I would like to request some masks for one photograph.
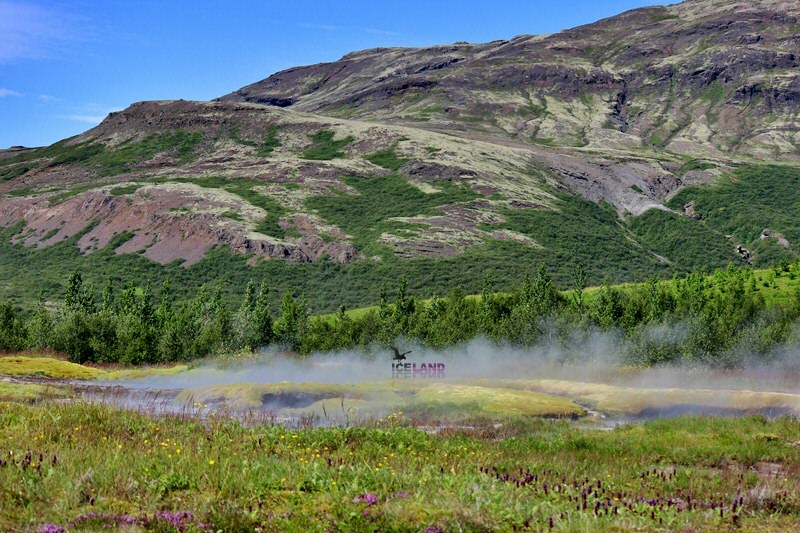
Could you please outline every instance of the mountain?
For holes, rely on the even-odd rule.
[[[351,53],[336,62],[290,69],[209,102],[141,102],[114,114],[82,135],[34,151],[18,147],[0,154],[0,298],[28,299],[33,275],[48,298],[58,296],[66,269],[86,268],[90,276],[157,280],[169,274],[187,287],[222,276],[238,287],[252,277],[267,277],[277,289],[304,290],[318,310],[374,302],[381,282],[395,283],[402,274],[420,294],[442,293],[455,286],[478,291],[489,269],[498,287],[509,287],[544,261],[559,284],[567,285],[574,265],[585,262],[591,281],[631,280],[744,263],[760,265],[795,259],[800,209],[800,134],[796,123],[800,104],[800,3],[786,0],[688,0],[676,5],[640,9],[552,35],[526,36],[483,44],[458,43],[438,47],[377,49]]]
[[[334,63],[289,69],[223,97],[222,101],[251,102],[346,118],[366,119],[443,131],[473,132],[481,136],[546,145],[624,152],[645,147],[696,157],[733,155],[797,160],[798,133],[793,120],[800,102],[798,3],[786,0],[743,2],[711,0],[690,0],[674,6],[638,9],[588,25],[546,36],[523,36],[476,46],[467,43],[420,49],[376,49],[351,54]]]

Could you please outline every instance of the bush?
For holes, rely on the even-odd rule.
[[[378,166],[394,171],[398,170],[410,160],[407,158],[402,158],[398,156],[394,148],[384,150],[380,150],[363,158]]]
[[[330,160],[345,157],[345,154],[339,150],[354,141],[354,137],[348,136],[339,140],[334,140],[335,132],[328,130],[323,130],[311,135],[312,145],[302,154],[302,158],[312,160]]]

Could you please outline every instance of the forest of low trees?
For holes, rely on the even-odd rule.
[[[568,348],[600,332],[611,333],[624,363],[642,365],[678,362],[728,366],[786,356],[794,345],[800,345],[800,294],[794,294],[786,304],[767,306],[753,270],[732,267],[709,276],[698,273],[666,282],[652,278],[643,284],[623,288],[604,286],[587,298],[584,266],[575,266],[572,289],[564,294],[555,289],[543,265],[510,293],[495,293],[488,275],[481,296],[469,298],[457,288],[445,297],[421,301],[406,293],[406,281],[401,279],[391,295],[385,287],[378,296],[379,306],[353,318],[342,309],[334,316],[311,317],[305,299],[285,292],[275,315],[268,285],[249,283],[237,309],[230,309],[223,298],[221,285],[200,288],[191,301],[176,303],[167,280],[155,296],[150,287],[140,288],[130,285],[120,290],[108,282],[99,293],[83,284],[80,272],[70,275],[64,301],[56,307],[41,302],[33,313],[24,316],[8,303],[0,303],[0,350],[50,349],[67,354],[72,362],[149,364],[185,361],[226,352],[253,351],[272,346],[302,355],[350,348],[384,346],[400,338],[434,348],[459,345],[479,336],[503,344],[527,347],[543,343]],[[795,276],[797,264],[775,269],[776,275]]]

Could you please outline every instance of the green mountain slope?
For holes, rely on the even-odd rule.
[[[573,267],[583,261],[591,283],[630,281],[749,263],[758,266],[796,257],[797,184],[800,162],[795,121],[800,103],[798,4],[780,0],[734,1],[689,0],[673,6],[643,9],[549,36],[528,36],[485,44],[356,52],[335,63],[290,69],[212,102],[141,102],[113,115],[85,134],[40,149],[0,151],[0,297],[30,307],[41,290],[44,300],[59,300],[67,274],[77,269],[98,288],[109,277],[156,285],[170,275],[179,294],[192,295],[199,285],[223,279],[230,294],[240,294],[248,279],[266,279],[275,292],[305,293],[316,312],[375,303],[382,284],[406,275],[412,291],[426,297],[458,286],[477,293],[490,270],[497,289],[509,288],[544,262],[558,285],[567,287]]]

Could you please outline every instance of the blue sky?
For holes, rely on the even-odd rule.
[[[484,42],[526,34],[552,33],[645,5],[666,4],[658,0],[515,0],[475,1],[407,0],[401,1],[355,0],[335,2],[302,0],[260,1],[223,0],[165,1],[78,0],[60,1],[26,0],[0,0],[0,149],[14,145],[43,146],[82,132],[99,123],[110,111],[122,109],[135,101],[165,99],[210,100],[289,67],[335,60],[348,52],[382,46],[423,46],[461,41]]]

